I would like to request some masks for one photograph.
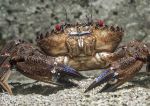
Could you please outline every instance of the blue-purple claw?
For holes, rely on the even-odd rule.
[[[77,86],[79,85],[75,83],[70,81],[70,80],[67,79],[71,78],[76,79],[80,79],[87,78],[85,77],[78,72],[74,69],[66,65],[59,65],[60,69],[58,67],[57,72],[55,75],[56,81],[56,82],[62,84],[64,87],[68,87]]]
[[[86,77],[82,75],[74,69],[66,65],[60,65],[62,69],[61,69],[60,73],[63,78],[65,76],[79,79],[87,78]]]
[[[115,76],[113,71],[111,70],[107,70],[105,71],[101,74],[100,75],[100,76],[96,78],[94,82],[85,90],[85,93],[98,86],[104,83],[109,81],[110,80],[114,78],[114,76]]]

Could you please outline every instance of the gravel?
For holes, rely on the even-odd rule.
[[[133,80],[124,84],[120,87],[118,89],[116,92],[103,93],[99,93],[99,92],[103,85],[93,89],[90,92],[84,93],[85,90],[93,80],[93,76],[87,79],[79,81],[74,81],[74,82],[79,84],[79,86],[77,87],[67,88],[63,88],[43,83],[39,82],[35,83],[33,83],[34,81],[24,77],[24,79],[19,81],[17,80],[11,80],[11,84],[13,87],[14,96],[11,96],[6,93],[1,93],[0,96],[0,106],[149,106],[150,104],[150,76],[143,72],[140,72]],[[18,80],[20,78],[19,77],[23,77],[19,75]]]

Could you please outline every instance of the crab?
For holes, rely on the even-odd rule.
[[[126,73],[125,66],[121,64],[125,63],[129,66],[133,66],[133,70],[127,69],[134,74],[138,70],[140,70],[140,67],[137,67],[130,63],[135,63],[142,64],[146,61],[145,59],[137,60],[139,58],[138,52],[144,56],[148,56],[141,53],[146,49],[140,49],[140,47],[133,43],[133,46],[129,47],[128,46],[120,47],[122,50],[118,53],[118,46],[123,38],[124,32],[122,28],[118,26],[111,25],[109,26],[104,24],[103,20],[87,20],[86,22],[66,23],[55,24],[55,27],[50,30],[43,32],[38,33],[36,41],[38,45],[34,45],[28,42],[21,39],[17,39],[9,41],[0,52],[0,84],[4,90],[5,90],[10,94],[12,94],[12,91],[7,82],[11,72],[10,70],[15,67],[19,72],[28,77],[35,80],[53,84],[60,86],[74,86],[78,85],[67,79],[71,78],[78,79],[86,78],[85,76],[81,75],[78,71],[97,69],[101,69],[104,68],[108,70],[101,75],[96,79],[96,83],[92,84],[85,92],[86,92],[100,84],[105,81],[106,82],[111,79],[116,77],[115,74],[120,74],[119,71],[124,72],[123,76],[127,76],[130,74]],[[123,81],[121,80],[123,84],[127,79],[126,77],[122,77]],[[133,61],[128,55],[131,51],[131,57],[136,59]],[[138,58],[135,58],[135,54],[138,57]],[[122,53],[123,52],[124,49],[126,53]],[[137,51],[135,53],[134,49]],[[141,50],[140,53],[138,50]],[[121,84],[118,85],[116,88]]]

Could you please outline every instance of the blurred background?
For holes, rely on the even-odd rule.
[[[69,21],[73,22],[74,21],[78,20],[79,21],[86,18],[86,14],[89,17],[91,13],[93,17],[93,19],[100,19],[104,20],[106,24],[110,25],[112,25],[110,24],[122,26],[125,31],[125,36],[122,42],[126,42],[135,39],[141,39],[146,38],[145,41],[148,41],[150,38],[150,0],[0,0],[0,46],[1,48],[8,39],[11,39],[16,36],[18,36],[31,41],[35,42],[36,34],[37,32],[49,27],[53,27],[53,25],[64,20],[65,20],[66,14],[67,13]]]

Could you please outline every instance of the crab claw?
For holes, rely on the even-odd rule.
[[[82,75],[74,69],[66,65],[61,66],[63,67],[63,71],[61,73],[62,75],[74,78],[82,79],[86,77]]]
[[[104,73],[103,71],[101,75],[100,73],[100,77],[99,75],[95,80],[85,91],[85,93],[98,86],[104,83],[114,79],[115,78],[115,74],[114,71],[113,71],[109,69],[107,70],[105,70]]]
[[[57,72],[58,74],[59,72],[59,77],[66,78],[80,79],[82,79],[86,78],[86,77],[82,75],[73,68],[70,67],[66,65],[59,65],[59,68],[56,68]]]
[[[85,78],[86,78],[86,77],[82,75],[74,69],[66,65],[59,65],[56,69],[56,73],[54,74],[54,78],[56,82],[57,83],[58,83],[66,87],[78,86],[79,85],[69,80],[70,78],[75,79],[80,79],[78,80]]]

